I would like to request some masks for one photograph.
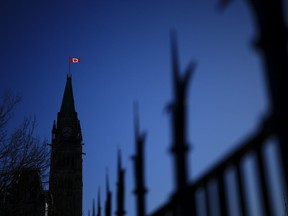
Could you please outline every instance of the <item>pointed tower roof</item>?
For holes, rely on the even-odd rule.
[[[67,75],[67,79],[64,93],[61,106],[60,113],[65,114],[65,116],[74,116],[75,112],[76,113],[75,109],[73,93],[72,84],[72,77],[71,75]]]

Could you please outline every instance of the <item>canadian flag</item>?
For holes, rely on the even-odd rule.
[[[79,63],[80,62],[80,58],[70,57],[70,63]]]

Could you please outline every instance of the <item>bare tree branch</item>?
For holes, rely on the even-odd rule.
[[[9,193],[9,192],[19,177],[21,172],[26,169],[38,169],[43,181],[48,176],[49,156],[49,152],[47,148],[47,141],[35,136],[36,118],[26,118],[10,135],[7,131],[7,125],[13,116],[13,112],[16,106],[20,101],[20,97],[11,93],[6,93],[0,102],[0,213],[1,211],[1,207],[5,206],[5,200]]]

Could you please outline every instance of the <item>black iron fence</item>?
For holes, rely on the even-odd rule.
[[[265,152],[269,139],[276,135],[276,128],[273,128],[271,122],[265,122],[261,127],[254,135],[250,137],[236,149],[201,177],[190,185],[173,195],[170,201],[158,210],[152,214],[153,216],[198,215],[219,215],[223,216],[230,215],[278,215],[277,213],[282,212],[280,215],[285,215],[285,196],[275,198],[272,187],[274,182],[270,180],[272,175],[279,175],[282,184],[277,186],[283,189],[283,195],[286,187],[284,184],[282,173],[277,167],[271,167],[278,170],[274,172],[269,172],[268,165],[268,158]],[[247,179],[248,174],[244,164],[249,157],[254,161],[252,169],[255,177],[252,184],[256,185],[258,193],[254,194],[254,200],[249,199],[249,183]],[[279,147],[277,142],[272,142],[276,154],[274,158],[278,160],[274,164],[282,165],[281,157],[277,156],[279,152]],[[228,183],[227,174],[232,173],[234,177]],[[280,206],[282,209],[275,209]]]
[[[255,21],[259,36],[255,44],[262,57],[264,65],[264,73],[269,91],[270,103],[270,117],[266,121],[262,123],[258,131],[244,142],[234,151],[217,164],[204,175],[190,184],[176,188],[175,193],[167,203],[152,214],[152,216],[203,216],[247,215],[280,216],[287,215],[286,197],[288,185],[288,73],[287,26],[284,16],[283,0],[248,0],[247,2],[255,16]],[[269,156],[266,154],[270,138],[275,138],[273,144],[274,150],[274,166],[269,168]],[[185,116],[185,109],[179,106],[173,113],[178,121],[180,117]],[[174,142],[180,146],[182,140],[185,140],[185,134],[176,134]],[[185,124],[180,121],[173,122],[176,133],[178,128],[185,128]],[[254,163],[249,173],[245,165],[249,159]],[[275,196],[275,184],[279,188],[282,195]],[[183,98],[181,94],[176,94],[175,101],[180,103],[177,97]],[[232,173],[234,177],[229,182],[227,176]],[[178,151],[175,156],[183,158],[180,154],[184,152]],[[180,170],[178,161],[176,160],[176,170]],[[221,1],[224,5],[231,1]],[[278,181],[275,183],[275,176],[278,176]],[[176,90],[182,87],[181,85],[176,86]],[[177,76],[174,80],[179,80]],[[175,175],[176,179],[180,175]]]

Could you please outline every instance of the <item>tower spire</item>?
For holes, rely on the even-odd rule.
[[[79,216],[83,215],[82,206],[83,195],[82,174],[82,136],[80,122],[77,116],[74,104],[74,100],[72,86],[72,77],[67,76],[66,84],[64,92],[60,111],[58,112],[57,123],[54,120],[52,131],[51,157],[50,164],[49,191],[53,200],[50,210],[48,212],[49,216],[59,215],[64,216],[68,216],[72,215]],[[63,206],[69,206],[69,208],[63,208]],[[71,198],[71,194],[73,195],[73,199]]]
[[[66,117],[72,117],[74,116],[76,112],[75,110],[74,99],[72,85],[72,77],[71,75],[67,75],[66,85],[65,88],[63,97],[61,106],[60,113]]]

